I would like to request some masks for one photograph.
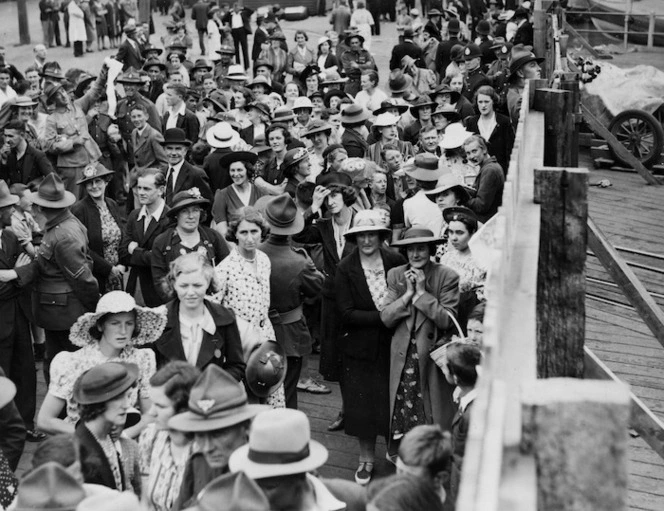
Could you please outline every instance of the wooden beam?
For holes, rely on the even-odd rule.
[[[533,38],[534,53],[539,57],[545,57],[547,49],[547,17],[546,13],[543,9],[541,0],[535,0],[533,18],[534,40]]]
[[[575,97],[572,91],[558,89],[542,88],[536,90],[533,106],[535,110],[545,112],[544,161],[544,165],[552,167],[572,167],[572,152],[578,149],[578,139],[575,146],[574,135],[575,120],[574,103]]]
[[[664,313],[629,266],[610,243],[595,222],[589,216],[588,221],[588,243],[594,254],[601,262],[613,279],[620,287],[629,301],[634,307],[660,344],[664,347]]]
[[[540,240],[537,285],[537,369],[539,378],[564,377],[583,378],[583,348],[585,340],[585,269],[587,234],[587,202],[588,174],[586,169],[545,168],[535,170],[535,183],[534,202],[541,204]]]
[[[626,162],[640,174],[648,184],[655,185],[660,185],[660,183],[650,171],[629,151],[621,144],[608,128],[603,125],[592,113],[587,106],[581,103],[581,110],[584,118],[594,132],[599,136],[605,139],[612,149],[620,158]]]
[[[664,459],[664,424],[634,393],[630,391],[630,399],[631,403],[630,412],[630,425],[660,457]],[[586,379],[592,378],[597,379],[609,379],[620,382],[621,381],[590,349],[585,347],[585,355]]]
[[[577,40],[580,41],[584,48],[590,53],[593,58],[598,59],[613,59],[612,55],[597,52],[592,45],[589,44],[585,37],[581,36],[565,19],[564,24],[564,28],[566,32],[572,36]]]

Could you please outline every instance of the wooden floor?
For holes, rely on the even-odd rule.
[[[596,258],[589,254],[587,265],[588,295],[586,302],[586,344],[622,379],[629,384],[632,390],[651,410],[664,420],[664,350],[606,273]],[[647,186],[637,174],[591,169],[590,182],[596,182],[600,179],[609,179],[614,185],[606,189],[591,187],[589,193],[589,213],[613,245],[664,255],[664,187]],[[633,438],[630,443],[629,472],[629,509],[660,511],[664,509],[664,462],[641,438]],[[664,304],[664,273],[634,267],[635,272],[660,305]],[[656,259],[622,253],[627,260],[664,271],[664,262]]]

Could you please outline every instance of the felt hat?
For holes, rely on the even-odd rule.
[[[322,466],[328,458],[328,450],[321,444],[311,439],[309,419],[302,411],[283,408],[270,410],[259,414],[254,420],[249,437],[249,443],[236,449],[229,458],[229,467],[232,472],[244,471],[252,480],[310,472]]]
[[[204,198],[201,194],[198,188],[192,188],[190,189],[181,191],[175,194],[172,199],[172,205],[166,214],[168,217],[175,218],[180,211],[190,206],[199,205],[204,207],[203,209],[209,209],[210,205],[210,201]]]
[[[76,346],[81,347],[98,342],[90,332],[91,328],[95,327],[99,319],[107,314],[113,314],[132,311],[136,311],[136,327],[140,332],[132,341],[132,345],[139,346],[155,342],[161,336],[167,321],[165,308],[151,308],[138,306],[131,295],[123,291],[111,291],[102,296],[98,301],[95,312],[89,312],[80,316],[72,326],[70,330],[69,340]]]
[[[520,69],[527,64],[531,62],[535,62],[541,64],[546,59],[536,57],[535,54],[529,51],[515,51],[512,57],[510,62],[509,69],[510,76],[512,76]]]
[[[414,225],[406,230],[403,234],[400,240],[392,242],[392,246],[403,247],[416,244],[420,244],[439,243],[443,241],[442,239],[434,235],[430,229],[422,226]]]
[[[457,220],[462,217],[469,218],[476,221],[477,223],[478,219],[476,213],[470,209],[466,207],[462,206],[454,206],[443,209],[443,218],[448,224],[452,221]]]
[[[218,53],[222,55],[226,54],[227,55],[235,55],[235,51],[234,48],[228,45],[221,45],[218,50],[214,50]]]
[[[352,104],[345,107],[341,112],[341,120],[342,124],[351,124],[362,123],[370,117],[370,113],[365,109],[359,105],[355,104]]]
[[[378,115],[376,117],[373,124],[373,127],[384,127],[393,126],[397,124],[400,120],[400,116],[385,112]]]
[[[310,156],[305,147],[297,147],[287,151],[284,157],[281,169],[286,169],[297,164]]]
[[[76,201],[74,194],[66,190],[62,179],[55,173],[51,173],[44,177],[41,182],[36,192],[31,192],[29,197],[31,201],[39,206],[58,209],[67,207],[73,205]]]
[[[378,116],[384,113],[391,109],[397,109],[399,116],[409,110],[409,106],[404,104],[399,103],[394,99],[389,99],[381,102],[380,107],[372,112],[373,116]]]
[[[61,83],[51,82],[50,81],[45,84],[44,91],[44,95],[46,99],[47,104],[51,103],[51,99],[54,94],[64,87]]]
[[[192,143],[186,137],[184,130],[177,128],[170,128],[165,131],[164,135],[164,139],[161,143],[162,146],[171,145],[180,145],[189,147]]]
[[[406,174],[414,179],[421,181],[434,182],[438,180],[442,172],[438,167],[438,157],[430,153],[420,153],[414,157],[413,162],[405,165],[403,169]]]
[[[76,182],[79,185],[86,183],[95,179],[100,178],[107,176],[113,175],[115,171],[107,169],[101,162],[97,162],[88,164],[83,171],[83,178]]]
[[[283,384],[286,374],[287,363],[285,351],[277,342],[268,340],[256,346],[248,358],[245,373],[245,380],[251,392],[260,398],[266,398],[271,395]],[[285,194],[292,203],[296,213],[301,219],[303,217],[297,210],[292,198],[287,194]],[[270,208],[273,203],[278,200],[280,195],[267,204],[265,212]],[[277,212],[278,215],[283,212]]]
[[[348,81],[348,77],[341,77],[338,72],[334,71],[327,71],[325,74],[325,78],[320,84],[321,87],[331,87],[341,85]]]
[[[320,73],[321,71],[320,66],[316,65],[309,64],[304,68],[300,74],[300,81],[305,82],[307,78],[311,75],[316,74],[316,75]]]
[[[321,120],[316,119],[309,122],[302,133],[301,132],[301,137],[310,137],[317,133],[326,132],[331,133],[332,127],[329,123]]]
[[[437,104],[431,100],[429,96],[425,94],[417,98],[415,102],[411,105],[410,109],[411,113],[416,118],[419,110],[424,107],[430,107],[432,111],[437,107]]]
[[[237,64],[233,64],[229,66],[228,71],[225,77],[226,79],[234,81],[245,81],[249,78],[246,74],[243,66]]]
[[[443,149],[453,149],[462,147],[464,143],[473,133],[466,130],[464,126],[460,123],[453,123],[446,128],[442,140],[439,145]]]
[[[81,374],[76,381],[73,390],[73,399],[80,405],[87,405],[104,403],[118,397],[135,384],[138,379],[139,373],[139,369],[137,365],[129,363],[107,362],[89,369]]]
[[[265,207],[264,215],[271,228],[271,233],[282,235],[292,235],[301,232],[304,227],[304,220],[303,216],[297,209],[295,202],[289,194],[285,193],[269,199]]]
[[[142,68],[142,69],[146,71],[150,68],[156,66],[162,71],[166,71],[167,67],[167,66],[157,58],[152,57],[146,60]]]
[[[9,188],[7,184],[4,180],[0,179],[0,208],[4,208],[18,203],[20,199],[19,196],[11,194]]]
[[[208,71],[212,71],[212,66],[209,64],[205,58],[200,58],[195,61],[194,67],[193,65],[192,71],[198,69],[204,69]]]
[[[468,43],[465,47],[463,51],[464,60],[468,61],[476,58],[481,58],[482,54],[481,50],[478,45],[472,43]]]
[[[273,117],[272,120],[274,123],[283,122],[295,121],[296,117],[292,109],[293,108],[285,107],[287,106],[277,107],[273,113]]]
[[[74,91],[75,96],[78,98],[83,97],[85,89],[92,81],[96,80],[96,76],[91,75],[86,72],[81,73],[76,81],[76,85]]]
[[[27,96],[16,96],[15,101],[11,106],[16,108],[21,107],[33,107],[38,105],[38,102]]]
[[[400,70],[395,70],[390,73],[388,81],[388,87],[391,93],[401,93],[405,92],[411,88],[412,84],[412,79],[409,75],[405,74]]]
[[[197,432],[212,431],[230,427],[251,419],[269,406],[248,404],[247,395],[243,385],[237,381],[228,373],[216,365],[211,364],[205,369],[191,389],[188,404],[189,411],[171,417],[168,422],[168,426],[173,429],[186,432]]]
[[[310,99],[304,96],[298,96],[293,102],[292,108],[294,112],[298,109],[312,109],[313,111],[314,106]]]
[[[219,122],[208,129],[206,133],[206,140],[209,145],[214,148],[229,148],[237,145],[240,140],[239,134],[231,126],[228,122]]]
[[[133,34],[136,33],[137,29],[136,25],[132,23],[127,23],[123,28],[123,32],[127,35]]]
[[[222,167],[229,167],[233,163],[238,161],[247,162],[253,165],[258,160],[258,156],[256,152],[248,151],[233,151],[233,152],[226,154],[220,158],[219,163]]]
[[[14,398],[16,394],[17,390],[15,385],[9,378],[5,377],[0,377],[0,409],[3,408],[11,402]]]
[[[196,501],[196,505],[186,511],[218,511],[223,501],[225,511],[270,511],[269,501],[259,486],[243,472],[236,472],[222,475],[214,479],[204,487],[198,495]]]
[[[86,498],[76,507],[76,511],[145,511],[135,493],[128,491],[121,492],[117,491],[112,491],[108,492],[104,492],[93,495]]]
[[[450,16],[451,17],[450,21],[453,19],[458,19],[459,17],[459,13],[458,8],[454,5],[449,5],[448,7],[444,9],[444,12]]]
[[[434,189],[424,191],[424,194],[428,196],[431,200],[435,200],[435,196],[440,194],[447,190],[454,189],[460,202],[464,203],[471,197],[465,187],[462,179],[454,174],[450,173],[445,173],[437,181]]]
[[[204,101],[210,102],[216,112],[226,112],[229,110],[228,105],[228,99],[226,95],[222,92],[218,90],[213,90],[208,96],[204,98]]]
[[[126,84],[133,84],[142,85],[143,83],[142,77],[136,69],[130,66],[126,71],[119,75],[116,80],[117,83]]]
[[[86,493],[82,485],[61,465],[56,462],[46,462],[25,475],[18,486],[15,502],[15,511],[75,511],[78,504],[86,498]]]
[[[458,34],[460,31],[460,24],[459,19],[455,16],[458,16],[458,12],[456,12],[453,17],[449,20],[447,27],[448,32],[451,34]]]
[[[362,233],[371,232],[384,233],[386,234],[391,232],[390,229],[385,226],[381,214],[375,210],[362,210],[357,212],[353,220],[353,226],[343,235],[354,239],[357,234]]]
[[[157,52],[157,56],[162,54],[164,50],[161,48],[157,47],[150,43],[146,43],[141,50],[142,57],[143,56],[144,56],[149,52]]]
[[[257,110],[265,115],[271,119],[271,114],[270,109],[268,105],[262,102],[258,101],[253,101],[246,107],[248,111],[248,109],[253,108]]]
[[[439,105],[436,109],[432,114],[432,116],[441,115],[443,116],[451,123],[457,122],[461,120],[461,115],[457,112],[456,108],[448,104],[443,105]]]
[[[442,16],[443,14],[441,11],[435,8],[428,10],[427,16],[430,18],[434,16]]]
[[[316,184],[324,187],[339,186],[345,186],[349,187],[352,186],[352,179],[350,174],[334,171],[318,175],[316,179]]]
[[[266,60],[258,59],[260,60],[256,60],[253,66],[253,70],[255,74],[257,68],[261,67],[265,67],[269,68],[271,72],[274,71],[274,65],[268,61]]]
[[[64,74],[60,66],[57,62],[53,62],[49,65],[45,65],[41,72],[41,76],[45,78],[59,80],[64,80],[65,78]]]
[[[364,44],[365,40],[364,36],[361,35],[357,29],[358,28],[351,28],[349,29],[344,31],[345,39],[345,40],[349,45],[352,38],[358,38],[361,44]]]
[[[252,90],[255,86],[260,85],[267,89],[268,92],[270,92],[274,89],[268,78],[263,75],[258,75],[249,82],[247,83],[247,87]]]
[[[482,19],[477,23],[476,28],[476,32],[481,35],[489,35],[491,32],[491,25],[489,21],[484,19]]]

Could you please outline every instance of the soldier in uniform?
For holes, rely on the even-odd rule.
[[[155,103],[158,97],[164,92],[166,65],[156,58],[150,58],[145,63],[143,67],[143,71],[147,72],[150,78],[150,82],[147,95],[147,98],[154,103]]]
[[[348,77],[348,81],[345,86],[344,91],[354,97],[361,90],[361,74],[363,70],[376,69],[376,64],[371,54],[363,48],[364,37],[356,33],[352,33],[345,39],[350,48],[341,54],[341,61],[344,73]]]
[[[303,311],[304,299],[318,296],[322,288],[324,277],[317,269],[305,250],[291,246],[291,235],[299,233],[304,228],[304,218],[298,211],[295,202],[288,194],[284,193],[270,200],[266,205],[264,215],[271,228],[269,237],[259,247],[270,259],[272,269],[270,277],[270,319],[274,327],[277,342],[283,347],[287,357],[287,370],[284,387],[287,408],[297,408],[297,385],[302,367],[303,357],[311,353],[311,337]]]
[[[496,59],[490,65],[486,73],[487,77],[492,81],[494,89],[501,99],[499,112],[509,114],[506,105],[507,90],[509,83],[509,60],[512,44],[505,41],[504,38],[496,38],[491,48],[494,52]]]
[[[220,60],[216,62],[213,72],[214,79],[217,83],[218,87],[221,87],[225,78],[228,74],[229,68],[232,63],[235,52],[232,46],[222,44],[216,53],[220,54]]]
[[[470,43],[463,49],[463,54],[466,66],[466,71],[467,77],[465,87],[461,94],[473,103],[475,91],[481,86],[486,85],[491,85],[491,81],[489,79],[483,72],[481,66],[482,52],[478,45]]]

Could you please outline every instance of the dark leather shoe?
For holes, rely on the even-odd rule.
[[[329,431],[338,431],[343,429],[344,427],[344,417],[343,412],[340,412],[336,420],[329,425],[327,429]]]
[[[36,430],[26,430],[26,441],[31,442],[40,442],[46,439],[47,437],[48,436],[44,433]]]

